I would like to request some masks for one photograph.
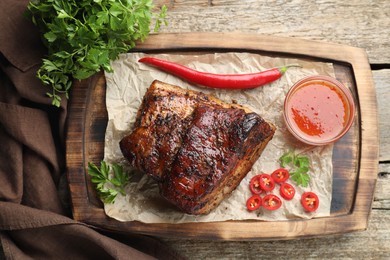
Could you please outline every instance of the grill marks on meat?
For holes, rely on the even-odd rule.
[[[165,117],[159,116],[148,126],[143,126],[136,128],[130,135],[123,138],[120,144],[123,153],[130,163],[137,168],[142,170],[147,173],[156,180],[159,181],[164,172],[168,169],[181,145],[182,140],[181,140],[187,125],[190,123],[190,117],[183,120],[178,118],[178,115],[172,114],[167,114]]]
[[[208,103],[215,103],[209,100],[209,96],[189,91],[160,82],[155,81],[148,90],[138,111],[135,124],[135,129],[132,133],[121,140],[120,145],[123,154],[129,161],[131,165],[147,173],[156,180],[160,181],[164,171],[169,171],[172,162],[177,152],[181,145],[183,135],[188,127],[192,120],[193,112],[197,104]]]
[[[193,208],[202,197],[213,189],[215,184],[222,180],[225,172],[234,167],[237,162],[238,156],[236,144],[232,134],[234,125],[240,115],[244,114],[241,110],[206,107],[199,107],[194,112],[193,124],[189,128],[184,138],[183,143],[172,166],[171,173],[165,175],[164,183],[162,186],[162,195],[169,200],[181,202],[184,204],[179,206],[185,210],[187,208]],[[186,208],[186,204],[191,205]]]
[[[178,87],[155,81],[148,90],[138,113],[134,130],[130,135],[123,138],[120,143],[121,148],[124,155],[132,165],[144,171],[158,181],[161,195],[183,211],[190,214],[206,214],[214,208],[229,194],[236,188],[251,168],[275,132],[275,127],[267,123],[258,115],[238,105],[225,103],[213,97],[197,92],[184,90]]]
[[[257,115],[253,113],[247,114],[243,109],[217,107],[213,106],[201,106],[195,110],[192,124],[187,131],[183,139],[183,143],[173,164],[170,173],[165,175],[163,182],[160,186],[162,195],[185,212],[195,214],[204,214],[215,205],[219,204],[220,200],[231,192],[245,176],[247,172],[238,170],[239,166],[254,149],[256,145],[272,134],[272,129]],[[265,132],[257,131],[261,128],[266,128]],[[207,203],[211,206],[206,207]]]

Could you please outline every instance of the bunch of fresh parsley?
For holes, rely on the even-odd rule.
[[[52,100],[53,105],[60,106],[61,100],[60,93],[64,94],[68,98],[73,79],[85,79],[102,69],[108,72],[112,71],[110,61],[116,59],[119,55],[134,47],[138,40],[143,41],[150,33],[151,20],[156,18],[155,31],[159,30],[161,24],[166,22],[165,18],[167,9],[164,5],[159,12],[154,13],[152,0],[33,0],[27,5],[28,13],[34,24],[38,26],[42,33],[44,42],[48,49],[48,55],[43,62],[37,74],[44,84],[51,86],[51,92],[46,93]]]
[[[285,153],[280,157],[280,161],[281,167],[285,168],[289,167],[291,168],[290,173],[291,179],[296,182],[297,185],[300,185],[304,187],[307,187],[309,183],[310,179],[310,175],[308,174],[310,165],[310,162],[308,156],[296,154],[292,151],[290,151]]]
[[[123,167],[118,164],[112,164],[112,172],[110,167],[105,161],[101,161],[100,168],[93,163],[89,162],[88,165],[88,173],[91,177],[91,182],[96,185],[96,190],[99,196],[104,203],[113,203],[118,193],[125,195],[124,187],[129,183],[129,175],[123,171]]]

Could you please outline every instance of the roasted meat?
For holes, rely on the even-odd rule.
[[[163,174],[169,170],[178,150],[181,146],[182,138],[192,120],[194,109],[200,104],[216,104],[221,101],[214,98],[198,92],[187,90],[158,81],[154,81],[145,94],[141,105],[137,114],[133,132],[121,140],[120,145],[123,155],[129,160],[130,164],[148,174],[156,180],[160,181]]]
[[[227,196],[236,188],[252,167],[267,144],[272,138],[275,131],[275,127],[263,120],[260,116],[246,108],[236,104],[228,104],[214,97],[198,92],[187,90],[160,82],[155,80],[146,93],[137,115],[134,131],[120,141],[120,146],[123,154],[133,166],[145,172],[159,182],[161,195],[184,212],[191,214],[206,214],[216,207]]]
[[[160,186],[162,195],[185,212],[193,214],[206,214],[220,203],[224,197],[232,192],[246,175],[259,156],[266,142],[273,133],[273,129],[258,116],[254,113],[245,113],[243,109],[231,108],[224,108],[213,106],[201,106],[194,110],[194,118],[183,139],[182,145],[179,150],[169,173],[164,175],[163,181]]]

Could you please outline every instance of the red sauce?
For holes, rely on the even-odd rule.
[[[335,88],[329,84],[330,83],[318,81],[320,82],[308,82],[294,92],[294,94],[290,97],[287,109],[288,113],[288,117],[292,119],[293,127],[300,130],[302,132],[311,140],[324,140],[332,138],[341,132],[348,118],[345,101]]]

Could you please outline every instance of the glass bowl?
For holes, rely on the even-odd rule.
[[[299,140],[307,144],[314,145],[324,145],[332,143],[338,140],[348,132],[354,120],[355,110],[355,104],[351,92],[342,83],[331,77],[325,76],[310,76],[300,80],[291,87],[286,96],[284,103],[284,117],[288,130]]]

